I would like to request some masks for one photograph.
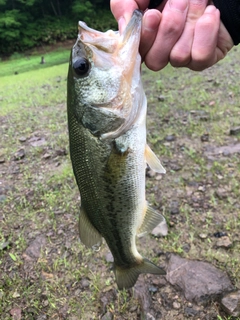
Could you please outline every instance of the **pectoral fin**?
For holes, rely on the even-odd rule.
[[[167,235],[168,230],[166,221],[164,217],[159,213],[153,209],[148,205],[147,204],[147,209],[141,226],[139,230],[138,231],[138,237],[140,237],[147,233],[151,232],[157,225],[161,226],[160,231],[161,234],[165,236],[166,235]]]
[[[84,209],[81,206],[80,210],[79,225],[79,231],[80,239],[83,244],[88,247],[100,246],[102,242],[102,237],[101,235],[92,224],[89,219]]]
[[[160,173],[166,173],[166,171],[163,167],[161,163],[155,154],[147,144],[145,150],[145,155],[146,161],[150,168],[154,171]]]

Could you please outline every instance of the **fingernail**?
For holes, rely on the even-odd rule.
[[[184,13],[185,11],[188,7],[188,0],[169,0],[169,5],[171,8],[181,12]]]
[[[211,13],[217,12],[217,8],[215,6],[211,5],[210,5],[208,6],[207,6],[204,13],[213,14]]]

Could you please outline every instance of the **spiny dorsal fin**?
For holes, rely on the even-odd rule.
[[[147,207],[145,215],[141,226],[138,231],[138,237],[140,237],[144,235],[144,234],[152,231],[157,225],[161,225],[162,235],[167,235],[167,230],[168,230],[166,221],[164,217],[158,212],[153,209],[146,203],[146,207]]]
[[[166,273],[163,269],[157,266],[147,259],[143,258],[141,264],[138,264],[128,268],[122,268],[117,266],[116,265],[114,270],[117,284],[119,290],[130,288],[134,286],[137,280],[139,275],[142,273],[149,273],[154,274],[165,275]]]
[[[84,209],[81,206],[80,210],[79,225],[79,231],[80,239],[83,244],[88,247],[92,247],[96,246],[100,247],[100,246],[102,242],[102,237],[101,235],[92,224],[87,216],[87,215]]]
[[[146,143],[145,151],[145,155],[146,161],[150,168],[154,171],[160,173],[166,173],[166,171],[163,167],[160,161],[155,154],[147,144]]]

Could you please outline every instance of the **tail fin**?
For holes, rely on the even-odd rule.
[[[143,258],[142,263],[128,268],[124,268],[116,266],[115,267],[115,271],[114,269],[117,285],[119,290],[126,289],[130,288],[134,286],[138,278],[138,277],[141,273],[145,273],[158,274],[165,275],[166,273],[163,269],[157,266],[147,259]]]

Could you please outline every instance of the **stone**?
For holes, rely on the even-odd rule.
[[[201,239],[205,239],[209,236],[208,235],[204,233],[200,233],[199,236]]]
[[[154,316],[152,314],[148,313],[147,313],[144,319],[149,320],[156,320]]]
[[[170,213],[173,215],[179,214],[180,210],[179,212],[179,204],[178,200],[172,200],[170,204]]]
[[[158,290],[159,289],[155,286],[149,286],[149,292],[151,292],[153,294],[157,292]]]
[[[158,101],[159,101],[163,102],[165,99],[166,98],[162,95],[158,96]]]
[[[173,303],[173,308],[177,310],[181,308],[181,304],[179,302],[175,301]]]
[[[45,246],[46,242],[46,238],[44,236],[40,235],[35,238],[28,247],[25,252],[26,253],[24,254],[33,259],[38,259],[40,255],[42,248]]]
[[[19,142],[26,142],[27,138],[23,136],[19,138]]]
[[[177,289],[182,291],[186,299],[191,302],[204,303],[209,301],[207,300],[215,300],[221,295],[234,289],[234,287],[226,273],[218,269],[209,263],[196,260],[192,260],[186,259],[174,254],[171,254],[168,262],[166,280],[171,284]]]
[[[102,320],[112,320],[113,318],[113,317],[112,313],[108,311],[109,312],[105,313],[101,319]]]
[[[209,135],[210,134],[207,133],[203,134],[200,138],[202,142],[208,142],[209,140]]]
[[[166,236],[168,233],[168,227],[166,221],[164,221],[160,223],[151,231],[151,235],[152,235],[157,238],[161,237],[162,236]]]
[[[227,191],[226,190],[222,188],[218,188],[215,192],[216,197],[220,198],[218,199],[223,199],[227,198]]]
[[[217,238],[221,238],[222,237],[227,236],[227,233],[222,231],[218,231],[214,233],[213,236]]]
[[[138,300],[141,307],[141,311],[144,319],[147,315],[150,311],[150,309],[152,302],[151,296],[150,294],[147,286],[144,279],[143,275],[140,275],[136,284],[134,288],[133,295],[136,300]]]
[[[240,315],[240,290],[237,291],[229,293],[222,298],[221,301],[221,305],[224,311],[231,316],[235,317],[239,317]]]
[[[114,260],[113,256],[111,252],[108,252],[105,256],[106,261],[109,263],[113,263],[114,261]]]
[[[236,135],[240,133],[240,126],[232,128],[230,130],[230,135]]]
[[[86,288],[89,287],[90,283],[89,280],[84,278],[85,279],[83,279],[80,281],[81,285],[82,288]]]
[[[176,140],[176,139],[175,135],[171,134],[172,135],[168,135],[165,137],[165,141],[170,142],[172,142]]]
[[[23,149],[19,149],[16,153],[15,151],[14,158],[13,157],[14,161],[17,161],[24,158],[25,156],[25,150]]]
[[[184,310],[185,315],[189,317],[192,317],[197,315],[198,314],[198,310],[193,309],[195,308],[190,307],[186,307]]]
[[[21,309],[16,307],[16,308],[11,309],[10,312],[11,315],[13,320],[21,320],[22,316],[21,315]]]
[[[229,248],[232,246],[232,243],[229,237],[227,236],[222,236],[224,237],[219,238],[216,243],[217,248],[218,247],[222,247]]]

